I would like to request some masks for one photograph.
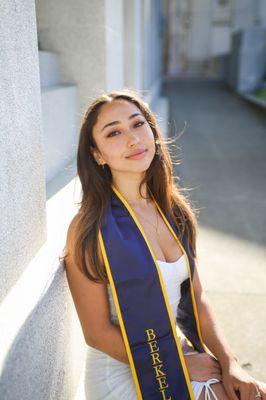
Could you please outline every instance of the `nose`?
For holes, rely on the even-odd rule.
[[[128,146],[131,147],[135,145],[140,141],[139,137],[137,133],[132,131],[129,131]]]

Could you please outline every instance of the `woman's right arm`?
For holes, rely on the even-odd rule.
[[[105,353],[123,363],[129,364],[129,362],[120,327],[112,323],[110,315],[107,286],[107,283],[95,283],[88,279],[78,268],[74,261],[73,254],[73,238],[75,234],[75,228],[77,220],[77,214],[70,223],[67,234],[66,249],[68,254],[65,259],[66,273],[68,283],[72,297],[79,319],[83,332],[85,342],[90,346]],[[95,276],[89,266],[88,266],[90,273]]]

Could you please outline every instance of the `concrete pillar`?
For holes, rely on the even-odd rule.
[[[0,175],[1,186],[0,197],[0,266],[0,299],[2,300],[16,282],[33,256],[44,242],[46,238],[45,191],[45,172],[41,120],[41,104],[37,40],[35,18],[35,8],[33,0],[25,3],[15,3],[8,0],[0,4],[1,22],[0,27],[0,47],[1,51],[0,64],[0,90],[1,94],[0,121],[1,126],[0,133]]]
[[[195,64],[195,66],[199,65],[203,62],[207,60],[210,55],[210,48],[211,40],[210,42],[211,24],[212,23],[211,16],[211,0],[191,0],[191,28],[188,47],[188,58],[192,65]]]
[[[105,55],[106,55],[104,67],[105,71],[105,84],[103,88],[108,91],[121,88],[124,83],[123,52],[123,1],[121,0],[105,0],[104,15],[105,13],[105,33],[103,43]]]
[[[182,14],[184,2],[178,2],[171,0],[165,0],[166,9],[166,13],[168,21],[168,55],[167,76],[174,76],[181,71],[184,66],[186,59],[187,52],[186,43],[187,31],[183,27],[183,21]],[[187,1],[185,5],[187,8]]]
[[[162,23],[162,19],[161,0],[147,0],[142,3],[142,27],[143,32],[142,39],[142,58],[143,80],[143,90],[151,90],[152,86],[154,86],[156,81],[160,85],[162,70],[162,29],[161,31]]]
[[[74,398],[82,364],[84,351],[80,325],[68,289],[63,268],[58,263],[59,250],[58,239],[64,241],[65,226],[62,230],[63,221],[71,217],[69,210],[65,209],[66,197],[72,200],[72,195],[62,196],[64,190],[46,202],[44,145],[42,134],[41,98],[35,4],[33,0],[25,2],[15,2],[8,0],[0,3],[1,22],[0,27],[0,103],[0,180],[1,184],[0,197],[0,282],[0,396],[1,400],[12,400],[16,399],[31,400],[55,399],[60,400]]]
[[[55,2],[51,0],[44,1],[36,0],[38,37],[41,49],[60,53],[60,72],[63,82],[76,82],[79,102],[79,117],[84,112],[94,96],[99,94],[103,90],[122,87],[124,81],[123,70],[123,0],[93,0],[89,1],[83,0],[59,0]]]
[[[263,7],[262,3],[258,0],[234,0],[232,3],[232,30],[235,31],[246,29],[250,28],[257,25],[260,25],[260,11]]]
[[[123,5],[124,19],[124,41],[123,45],[124,63],[124,85],[127,87],[131,87],[141,91],[142,88],[143,77],[142,74],[142,50],[143,26],[141,22],[142,18],[142,9],[141,0],[124,0]]]

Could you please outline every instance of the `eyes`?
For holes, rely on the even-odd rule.
[[[144,124],[146,123],[144,121],[141,121],[137,122],[134,126],[134,127],[138,127],[143,125]],[[107,136],[108,137],[112,137],[113,135],[112,134],[117,132],[119,131],[114,131],[110,132]],[[115,134],[114,136],[116,136]]]

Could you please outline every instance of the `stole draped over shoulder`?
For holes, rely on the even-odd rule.
[[[144,232],[132,208],[115,186],[111,184],[111,198],[101,220],[98,237],[116,309],[121,330],[127,353],[138,399],[149,400],[183,400],[194,399],[193,393],[179,338],[177,334],[175,322],[197,352],[206,352],[202,338],[192,281],[195,263],[184,237],[180,240],[178,236],[178,229],[169,216],[164,214],[159,205],[153,197],[156,206],[167,226],[182,250],[186,260],[189,276],[181,285],[181,296],[176,315],[172,313],[162,276],[156,258]]]

